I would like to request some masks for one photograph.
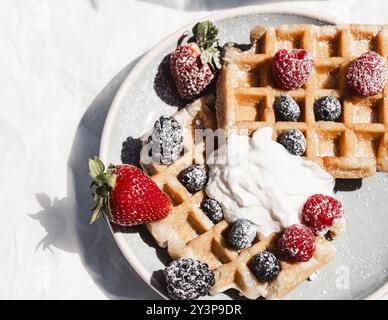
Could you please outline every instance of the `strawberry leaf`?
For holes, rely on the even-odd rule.
[[[88,163],[89,169],[89,173],[92,179],[91,188],[91,192],[92,198],[96,203],[93,209],[92,208],[93,214],[91,220],[91,224],[96,220],[105,212],[110,212],[109,203],[109,197],[111,192],[115,186],[117,177],[114,173],[115,166],[110,164],[107,170],[105,170],[105,166],[101,160],[97,157],[94,157],[94,159],[89,159]]]
[[[94,181],[97,177],[99,175],[104,172],[105,168],[105,167],[101,160],[97,157],[93,158],[95,159],[89,159],[88,162],[89,170],[89,174]]]
[[[200,56],[200,61],[201,59],[202,64],[206,64],[211,62],[212,58],[212,54],[213,54],[211,49],[215,49],[214,48],[210,48],[202,52]]]
[[[96,206],[92,209],[94,211],[91,219],[90,224],[94,223],[96,220],[100,218],[102,214],[103,202],[101,201],[99,202],[98,202]]]
[[[213,69],[221,69],[222,65],[221,66],[220,55],[220,51],[219,53],[218,49],[212,57],[212,63],[211,63],[213,67]]]
[[[106,177],[105,182],[112,190],[114,188],[116,181],[117,176],[113,174],[110,174]]]
[[[95,193],[98,197],[103,198],[107,197],[109,194],[109,190],[106,190],[108,189],[104,187],[106,186],[101,185],[103,186],[100,186],[95,189]]]
[[[216,70],[221,68],[220,55],[220,51],[215,47],[210,47],[202,52],[200,56],[201,61],[204,65],[205,64],[209,63],[213,70]]]
[[[217,37],[218,33],[218,30],[216,26],[210,21],[205,21],[197,23],[194,27],[192,31],[196,39],[196,41],[201,50],[205,50],[211,47],[215,41]]]
[[[105,172],[103,172],[99,174],[95,177],[95,180],[98,182],[104,182],[107,176],[107,173]]]

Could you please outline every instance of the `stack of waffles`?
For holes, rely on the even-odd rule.
[[[252,246],[241,251],[230,248],[225,241],[229,226],[225,219],[214,224],[201,209],[201,204],[206,195],[203,190],[191,195],[179,180],[180,171],[193,164],[199,164],[206,168],[206,140],[195,139],[195,129],[248,129],[249,133],[267,125],[274,129],[274,139],[285,130],[296,128],[303,132],[307,141],[307,148],[304,157],[318,163],[336,178],[360,178],[374,174],[376,169],[388,171],[388,107],[387,86],[382,94],[366,98],[356,97],[346,90],[344,73],[349,62],[366,51],[374,50],[387,59],[388,52],[388,27],[372,26],[346,26],[340,27],[328,26],[294,25],[296,26],[264,27],[254,28],[251,33],[252,48],[244,53],[233,47],[226,52],[225,61],[217,86],[217,101],[211,96],[202,97],[177,113],[175,117],[184,129],[184,152],[176,162],[167,166],[146,161],[147,154],[142,151],[142,165],[151,178],[171,199],[173,206],[168,217],[160,221],[150,223],[146,226],[160,247],[166,247],[172,259],[191,257],[207,263],[215,274],[215,283],[210,294],[217,294],[232,288],[251,300],[262,296],[268,299],[280,299],[334,258],[335,249],[324,237],[318,237],[313,257],[307,262],[288,263],[280,258],[281,270],[279,276],[271,282],[260,282],[249,268],[253,256],[264,250],[269,250],[279,257],[275,244],[279,234],[273,234],[266,239],[256,238]],[[304,48],[312,53],[315,63],[315,72],[303,88],[286,92],[275,88],[271,74],[271,60],[276,51],[282,48]],[[313,108],[314,103],[320,96],[336,96],[342,102],[343,114],[338,122],[324,122],[315,120]],[[285,122],[277,121],[273,106],[276,97],[286,94],[292,96],[301,107],[302,115],[299,122]]]

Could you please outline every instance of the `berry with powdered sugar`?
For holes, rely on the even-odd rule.
[[[310,260],[315,250],[315,238],[313,233],[311,229],[304,225],[298,224],[294,224],[284,230],[281,236],[278,241],[278,245],[279,249],[286,259],[293,261],[304,262]]]
[[[173,261],[169,266],[165,268],[164,273],[167,285],[167,292],[172,299],[181,300],[191,300],[196,299],[201,296],[207,295],[211,286],[213,286],[215,282],[214,273],[209,269],[208,265],[197,260],[187,258]]]
[[[370,51],[363,54],[358,58],[351,63],[346,73],[346,80],[349,87],[362,96],[368,96],[375,95],[381,93],[384,88],[386,79],[388,72],[385,59],[374,51]]]
[[[289,96],[281,96],[276,99],[275,106],[275,110],[278,117],[281,121],[298,121],[299,117],[300,117],[301,111],[299,106],[293,98]]]
[[[258,279],[264,281],[270,281],[274,279],[279,275],[280,271],[280,265],[279,261],[274,254],[268,251],[262,251],[254,257],[251,266],[253,272]]]
[[[273,59],[272,68],[273,75],[276,82],[279,87],[283,89],[290,90],[296,89],[301,87],[307,82],[311,75],[313,71],[314,63],[312,56],[307,50],[301,49],[294,49],[290,50],[284,49],[280,49],[275,55]]]
[[[151,144],[152,158],[153,162],[167,165],[172,163],[176,161],[179,157],[183,148],[183,129],[177,120],[173,117],[162,116],[155,122],[151,138]]]
[[[203,202],[201,206],[203,210],[206,214],[213,222],[214,223],[216,223],[220,221],[224,218],[222,207],[220,203],[216,200],[211,198],[206,198]]]
[[[181,45],[179,45],[171,55],[170,60],[170,66],[171,74],[176,86],[178,92],[181,97],[186,100],[191,100],[199,96],[209,85],[215,77],[215,72],[221,68],[220,57],[220,50],[219,41],[217,38],[218,30],[212,22],[208,21],[204,21],[196,24],[193,28],[193,32],[196,43],[192,42]]]
[[[286,131],[279,136],[278,142],[284,146],[291,154],[300,156],[304,154],[306,149],[306,140],[302,132],[298,129],[293,129]]]
[[[256,236],[257,231],[255,225],[251,221],[244,219],[237,219],[232,225],[229,232],[227,236],[228,243],[234,248],[240,250],[246,249],[251,246]]]
[[[317,100],[314,104],[314,110],[317,120],[330,121],[334,121],[338,120],[341,114],[342,110],[340,102],[336,97],[330,96],[324,96]]]
[[[317,194],[310,197],[306,202],[303,207],[302,212],[302,223],[311,228],[315,235],[323,235],[343,216],[344,212],[341,202],[330,196],[319,194]]]
[[[201,52],[197,45],[193,43],[189,43],[177,47],[170,59],[171,73],[176,85],[177,90],[182,99],[191,100],[198,96],[210,84],[214,77],[214,73],[208,64],[203,64],[200,59]]]
[[[186,188],[190,193],[195,193],[203,189],[205,186],[207,182],[208,177],[206,172],[201,166],[197,165],[192,165],[184,169],[180,174],[179,180],[181,181],[181,182]]]

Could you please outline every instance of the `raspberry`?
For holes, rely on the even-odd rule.
[[[302,214],[302,223],[311,228],[315,235],[324,235],[328,230],[331,227],[343,216],[344,211],[341,203],[337,200],[329,196],[324,195],[320,194],[317,194],[310,197],[306,202],[303,207]]]
[[[275,55],[273,59],[272,69],[274,78],[278,86],[284,89],[289,90],[296,89],[302,87],[307,81],[311,75],[313,71],[314,62],[311,55],[308,51],[301,49],[294,49],[290,50],[284,49],[280,49]]]
[[[346,78],[348,86],[354,90],[357,93],[363,96],[369,96],[381,93],[384,87],[388,71],[385,60],[384,58],[375,52],[371,51],[363,54],[358,58],[351,63],[346,73]]]
[[[315,248],[315,238],[313,233],[311,229],[306,226],[298,224],[294,224],[284,230],[281,236],[278,241],[278,246],[282,254],[288,259],[292,261],[304,262],[310,260],[314,252]]]

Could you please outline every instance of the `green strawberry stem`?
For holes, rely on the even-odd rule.
[[[106,170],[103,162],[95,155],[94,159],[89,159],[88,163],[89,169],[89,174],[92,179],[92,182],[90,186],[92,193],[91,193],[93,201],[95,201],[95,206],[91,209],[93,213],[90,223],[92,223],[102,216],[103,213],[110,213],[109,199],[110,193],[113,189],[115,185],[117,176],[113,173],[115,166],[111,164]]]
[[[204,21],[198,23],[193,27],[192,31],[196,39],[196,41],[198,45],[201,50],[205,50],[213,46],[217,39],[218,31],[217,27],[210,21]]]
[[[221,68],[220,55],[221,47],[219,38],[217,40],[218,33],[218,29],[215,24],[210,21],[203,21],[198,23],[193,27],[192,31],[196,40],[196,42],[201,52],[200,59],[203,64],[209,64],[212,68],[215,71]]]

